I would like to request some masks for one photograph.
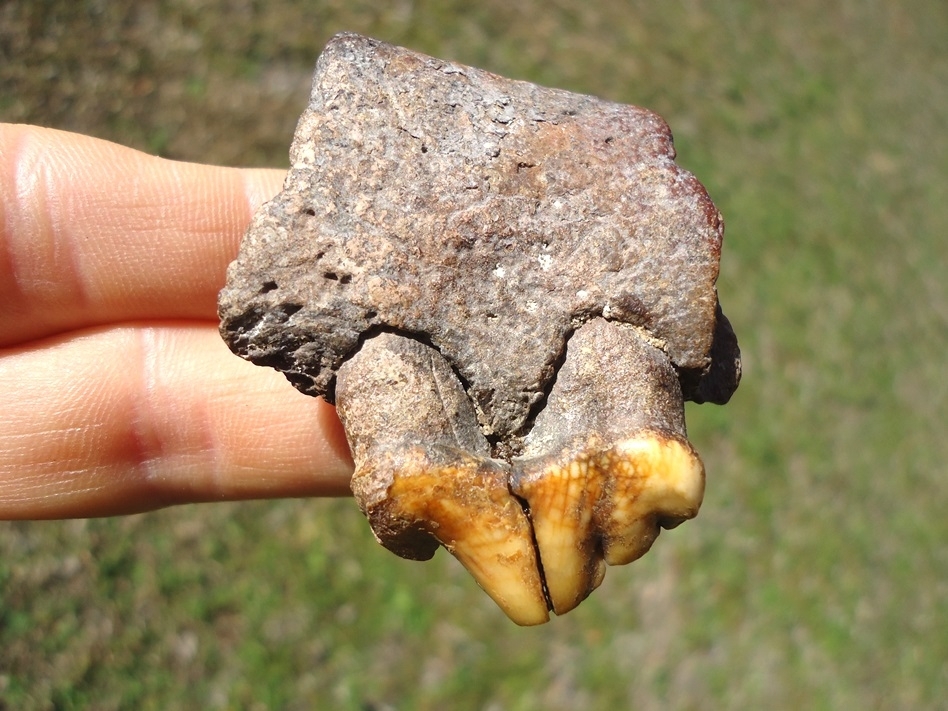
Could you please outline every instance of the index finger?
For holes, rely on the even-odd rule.
[[[227,265],[236,254],[241,236],[257,206],[279,190],[284,171],[216,167],[165,160],[95,138],[32,126],[0,125],[0,304],[0,346],[13,345],[64,331],[122,321],[160,318],[216,320],[216,299]]]

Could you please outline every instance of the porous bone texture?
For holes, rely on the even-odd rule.
[[[388,330],[412,337],[439,350],[458,375],[474,405],[483,434],[502,440],[522,434],[528,427],[562,359],[565,341],[580,325],[596,317],[637,326],[665,353],[681,376],[685,398],[725,401],[736,386],[740,368],[736,342],[717,305],[716,286],[723,228],[721,217],[697,179],[676,165],[670,130],[661,118],[648,110],[512,80],[349,33],[333,38],[318,60],[310,102],[298,123],[283,191],[256,214],[219,298],[222,335],[236,354],[280,370],[302,391],[334,401],[335,372],[368,335]],[[712,344],[722,364],[712,369]]]

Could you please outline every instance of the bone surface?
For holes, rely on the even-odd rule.
[[[683,401],[727,402],[741,378],[737,341],[718,303],[716,287],[723,231],[721,218],[700,182],[676,164],[670,129],[660,117],[647,110],[504,78],[349,33],[333,38],[318,61],[310,103],[297,126],[283,192],[256,213],[220,296],[221,333],[234,353],[282,371],[298,389],[336,403],[356,461],[353,490],[379,541],[404,558],[427,559],[442,545],[458,558],[506,613],[520,624],[535,624],[573,608],[601,582],[607,564],[624,564],[646,552],[659,532],[697,514],[704,488],[704,467],[686,438]]]

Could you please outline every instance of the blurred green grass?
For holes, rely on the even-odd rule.
[[[0,524],[0,709],[245,708],[420,709],[938,709],[948,697],[948,436],[948,386],[943,372],[948,351],[948,142],[948,6],[941,0],[896,4],[856,2],[620,2],[311,2],[228,0],[124,2],[8,0],[0,5],[0,120],[33,122],[97,135],[173,158],[237,165],[282,165],[320,47],[337,30],[350,29],[514,77],[647,106],[663,114],[674,130],[680,161],[705,183],[728,222],[719,292],[745,353],[745,381],[728,407],[688,407],[689,430],[710,472],[707,497],[699,519],[662,536],[651,553],[631,567],[610,570],[602,588],[577,610],[538,629],[514,628],[447,555],[425,565],[398,560],[376,546],[352,501],[291,501],[187,507],[120,519]]]

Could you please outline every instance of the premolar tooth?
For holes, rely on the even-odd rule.
[[[513,491],[527,501],[553,611],[561,614],[573,608],[601,583],[606,565],[629,563],[646,552],[657,536],[662,522],[679,522],[696,514],[703,492],[703,466],[685,438],[683,403],[678,377],[668,358],[635,329],[596,318],[578,329],[567,344],[566,356],[547,401],[525,441],[523,456],[514,461]]]
[[[529,508],[548,592],[554,611],[561,615],[574,608],[602,582],[606,565],[624,565],[646,553],[658,535],[661,522],[668,520],[677,522],[695,516],[702,500],[704,485],[703,465],[688,444],[656,432],[646,431],[616,445],[606,446],[594,439],[581,451],[572,453],[566,462],[532,462],[525,466],[525,473],[515,480],[515,492],[525,500]]]
[[[473,408],[446,361],[435,349],[405,337],[384,333],[365,341],[360,351],[338,370],[339,413],[345,426],[357,468],[352,480],[353,492],[380,543],[404,558],[430,559],[440,543],[468,569],[479,584],[516,623],[523,625],[541,624],[549,619],[530,523],[519,502],[509,491],[507,466],[489,458],[489,446],[479,430]]]
[[[533,625],[546,622],[549,618],[533,542],[530,524],[520,504],[509,492],[506,471],[487,460],[479,460],[457,452],[453,464],[432,463],[424,452],[415,449],[390,476],[391,482],[384,505],[384,518],[368,513],[374,530],[383,531],[399,527],[399,521],[406,529],[423,529],[461,562],[478,583],[512,620],[521,625]]]

